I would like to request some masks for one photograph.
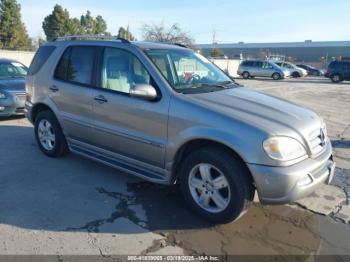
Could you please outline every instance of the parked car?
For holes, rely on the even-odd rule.
[[[217,67],[201,55],[189,49],[174,45],[106,39],[96,36],[93,40],[88,38],[59,38],[41,46],[34,58],[26,81],[27,99],[26,103],[27,117],[33,123],[36,140],[41,151],[49,157],[59,157],[70,151],[156,183],[168,185],[179,183],[185,199],[193,210],[208,220],[219,223],[228,222],[239,218],[247,209],[257,190],[260,201],[264,204],[277,204],[288,203],[311,193],[320,185],[331,181],[335,166],[332,156],[332,146],[327,136],[325,124],[317,114],[287,101],[238,85]]]
[[[337,83],[342,82],[340,81],[350,80],[350,61],[332,61],[328,66],[327,72],[324,75],[332,80],[332,82]]]
[[[275,62],[277,65],[281,67],[290,71],[291,76],[296,78],[299,77],[303,77],[307,75],[307,71],[306,70],[295,65],[289,62]]]
[[[27,73],[27,67],[17,61],[8,59],[0,59],[0,116],[4,117],[15,115],[19,115],[24,114],[25,100],[25,82],[24,78]]]
[[[282,79],[290,76],[290,74],[289,70],[283,69],[274,63],[270,61],[254,60],[245,60],[240,64],[238,69],[237,74],[241,76],[245,79],[257,77],[268,77],[273,79],[276,80]]]
[[[304,69],[307,71],[308,75],[315,76],[322,76],[324,75],[324,71],[322,70],[309,65],[301,64],[299,64],[296,66]]]

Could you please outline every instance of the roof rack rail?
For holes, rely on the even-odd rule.
[[[131,43],[130,41],[124,38],[119,37],[115,36],[97,35],[70,35],[66,36],[53,38],[49,40],[50,42],[61,41],[68,41],[87,40],[118,40],[122,42],[123,43]]]
[[[184,44],[180,43],[173,43],[174,45],[186,48],[188,48],[188,46]]]

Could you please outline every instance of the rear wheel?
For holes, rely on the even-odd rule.
[[[338,74],[333,74],[331,77],[332,82],[337,83],[341,82],[342,80],[341,76]]]
[[[205,219],[215,223],[225,223],[233,221],[239,218],[247,209],[253,198],[254,192],[254,188],[250,179],[250,173],[241,160],[227,152],[214,147],[209,147],[195,151],[188,156],[183,163],[181,171],[181,187],[184,197],[191,208],[198,214]]]
[[[242,76],[244,79],[248,79],[250,76],[249,72],[245,71],[246,72],[243,72]]]
[[[50,157],[59,157],[64,155],[68,152],[68,148],[66,140],[59,124],[55,116],[51,111],[47,110],[48,111],[43,111],[39,113],[35,120],[35,136],[40,149],[43,153]]]
[[[277,80],[281,79],[281,75],[278,73],[274,73],[272,76],[273,80]]]

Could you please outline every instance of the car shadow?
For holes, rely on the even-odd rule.
[[[166,230],[191,229],[208,228],[212,226],[195,215],[188,209],[177,185],[167,186],[149,183],[104,165],[76,155],[71,153],[67,156],[62,158],[50,158],[41,153],[36,144],[32,127],[0,125],[0,136],[3,140],[0,149],[0,205],[3,209],[0,213],[0,223],[23,228],[52,231],[86,231],[108,233],[139,233],[145,230],[159,231]],[[133,222],[125,224],[125,220]]]
[[[17,115],[13,116],[7,116],[9,117],[0,116],[0,122],[5,121],[13,120],[17,120],[25,118],[25,115]]]

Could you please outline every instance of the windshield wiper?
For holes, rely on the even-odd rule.
[[[200,87],[216,87],[224,89],[228,89],[233,88],[227,85],[231,84],[234,84],[234,82],[230,82],[228,83],[211,83],[213,84],[206,83],[202,83],[198,85],[193,86],[197,88]]]

